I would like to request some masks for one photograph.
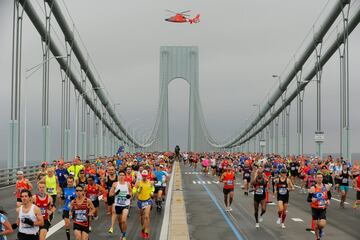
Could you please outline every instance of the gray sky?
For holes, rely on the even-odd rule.
[[[121,113],[121,118],[131,125],[136,127],[139,133],[147,132],[153,125],[156,117],[159,89],[159,48],[163,45],[199,45],[200,63],[200,96],[206,123],[211,134],[220,140],[234,134],[248,117],[257,110],[251,105],[260,103],[277,82],[270,75],[282,73],[312,27],[328,0],[259,0],[255,1],[231,0],[222,1],[214,0],[200,0],[186,1],[164,0],[151,1],[145,0],[126,1],[110,0],[106,1],[92,0],[65,0],[68,9],[98,71],[114,102],[122,104],[117,108]],[[4,162],[7,155],[10,94],[12,23],[12,1],[0,0],[0,69],[3,84],[0,90],[0,150],[4,156],[1,160],[0,167],[4,167]],[[323,79],[323,126],[326,137],[324,152],[337,152],[339,143],[339,106],[338,57],[336,54],[324,68]],[[41,70],[25,82],[29,109],[28,114],[28,158],[35,161],[40,161],[41,143]],[[187,142],[188,94],[188,85],[183,81],[176,80],[169,85],[170,101],[170,144],[180,143],[183,149]],[[360,89],[358,65],[360,61],[360,32],[357,28],[350,37],[351,128],[352,151],[359,152],[360,128],[359,123],[360,117],[355,104],[360,101],[360,95],[356,94]],[[60,145],[60,80],[59,69],[56,62],[51,62],[51,114],[50,118],[51,132],[52,158],[59,157]],[[24,26],[23,57],[23,70],[42,62],[40,37],[26,16]],[[312,83],[305,96],[305,152],[314,152],[313,134],[316,126],[315,105],[315,85]],[[191,15],[201,14],[201,23],[192,25],[167,23],[163,19],[170,16],[164,9],[170,9],[174,11],[192,10]],[[292,105],[291,148],[295,152],[295,137],[296,127],[295,122],[296,105]],[[330,1],[319,21],[328,13],[335,1]],[[56,25],[54,27],[63,42],[63,37]],[[32,0],[33,4],[40,10],[37,4],[41,0]],[[355,6],[359,8],[359,0],[354,0]],[[312,37],[310,33],[305,43]],[[63,1],[57,1],[63,6]]]

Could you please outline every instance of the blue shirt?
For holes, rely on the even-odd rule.
[[[4,215],[0,213],[0,232],[2,232],[6,230],[4,224],[6,220],[7,222],[7,217]],[[0,235],[0,240],[7,240],[7,237],[5,236]]]
[[[76,196],[76,189],[75,187],[67,188],[68,187],[64,188],[64,194],[65,200],[64,207],[63,209],[67,211],[70,211],[70,204],[72,200],[71,198],[73,197],[74,199]]]
[[[60,187],[61,186],[63,186],[64,182],[65,184],[66,178],[69,174],[67,170],[68,169],[63,168],[65,169],[56,169],[55,172],[59,182]]]
[[[156,177],[157,181],[157,185],[156,183],[155,186],[164,186],[164,182],[166,185],[166,177],[168,174],[164,171],[158,171],[154,170],[153,172]]]

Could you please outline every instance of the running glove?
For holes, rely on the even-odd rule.
[[[33,226],[34,226],[34,224],[33,220],[32,220],[29,218],[24,218],[22,222],[28,225]]]

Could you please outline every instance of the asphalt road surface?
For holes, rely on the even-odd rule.
[[[218,182],[218,178],[203,174],[181,164],[181,168],[183,184],[183,188],[190,234],[191,240],[232,239],[285,239],[294,240],[315,239],[315,234],[305,229],[310,227],[311,218],[309,203],[306,202],[307,195],[303,193],[299,193],[298,189],[290,193],[290,197],[285,230],[276,224],[277,216],[277,212],[276,199],[269,197],[275,204],[268,204],[263,223],[260,223],[260,229],[255,229],[255,223],[253,203],[253,195],[245,196],[239,181],[235,186],[235,190],[234,201],[232,205],[233,211],[229,213],[224,210],[223,195],[222,191],[223,185]],[[360,222],[360,210],[355,210],[351,207],[355,197],[355,193],[351,188],[345,209],[339,209],[339,201],[333,200],[328,210],[327,215],[328,223],[325,229],[325,235],[322,239],[342,239],[351,240],[360,239],[360,228],[358,227]],[[333,193],[333,199],[340,199],[337,193]],[[237,176],[237,180],[240,180],[240,176]]]

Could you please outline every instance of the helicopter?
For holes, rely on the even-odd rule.
[[[194,18],[190,18],[190,15],[186,14],[187,13],[191,11],[191,10],[184,11],[182,12],[177,12],[179,13],[169,10],[165,10],[176,15],[173,16],[165,19],[165,21],[176,23],[185,23],[187,22],[191,24],[195,23],[199,23],[200,21],[200,14],[197,14]]]

